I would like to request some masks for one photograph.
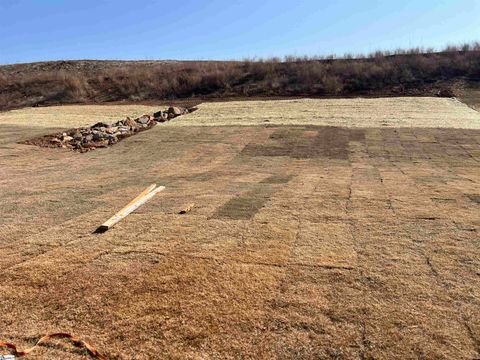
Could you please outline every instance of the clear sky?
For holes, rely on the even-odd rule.
[[[445,45],[480,40],[480,0],[258,0],[187,0],[183,1],[105,0],[0,0],[0,63],[10,63],[66,59],[236,59],[291,55],[319,55],[369,52],[381,49],[420,46],[441,48]]]

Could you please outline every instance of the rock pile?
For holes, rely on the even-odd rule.
[[[198,109],[195,107],[191,108],[186,108],[170,106],[167,110],[163,111],[159,111],[154,113],[153,116],[157,122],[164,122],[172,119],[178,116],[184,115],[189,113]]]
[[[28,140],[24,143],[46,147],[57,147],[68,148],[76,151],[85,152],[99,148],[106,147],[114,144],[122,139],[151,128],[159,122],[164,122],[196,110],[196,108],[185,108],[172,106],[165,110],[156,112],[152,115],[145,115],[133,120],[127,117],[125,120],[121,120],[111,124],[99,122],[90,127],[73,129],[64,132],[46,136],[39,138]]]

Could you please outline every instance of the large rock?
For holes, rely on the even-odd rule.
[[[114,144],[118,142],[118,140],[117,136],[113,135],[108,135],[107,139],[109,144]]]
[[[118,127],[118,132],[122,133],[126,133],[130,132],[131,127],[127,126],[122,126]]]
[[[137,125],[137,123],[133,120],[128,117],[127,116],[126,120],[123,121],[123,126],[126,126],[131,128],[135,128]]]
[[[95,129],[92,133],[94,142],[95,141],[99,141],[102,140],[106,137],[106,134],[100,131],[95,131]]]
[[[48,139],[48,146],[51,147],[53,146],[74,149],[84,152],[100,147],[104,147],[115,144],[122,139],[144,130],[148,129],[156,125],[157,122],[163,122],[189,112],[186,108],[172,106],[165,110],[155,112],[154,116],[148,115],[144,115],[134,120],[128,118],[109,124],[102,122],[98,122],[90,127],[86,127],[68,130],[54,135]]]
[[[77,131],[72,135],[73,139],[78,141],[82,139],[83,137],[82,133],[79,131]]]
[[[184,110],[179,107],[176,107],[172,106],[168,108],[167,113],[170,114],[177,116],[182,115],[184,112]]]
[[[150,116],[148,115],[142,115],[141,117],[137,119],[137,122],[141,124],[148,124],[150,121]]]
[[[99,129],[104,128],[104,129],[108,127],[109,127],[109,125],[105,123],[101,122],[99,122],[91,126],[92,129]]]

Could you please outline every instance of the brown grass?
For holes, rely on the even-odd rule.
[[[0,338],[26,347],[48,331],[68,331],[88,341],[112,359],[168,358],[173,359],[339,359],[394,359],[417,358],[469,359],[479,357],[480,329],[479,233],[480,155],[480,130],[408,128],[338,128],[315,126],[262,126],[182,127],[158,126],[111,147],[86,154],[15,144],[17,138],[39,130],[25,126],[8,133],[1,124],[3,140],[0,151],[2,282],[0,286]],[[151,182],[166,185],[167,190],[103,235],[92,234],[95,228]],[[59,344],[36,350],[31,359],[84,359],[84,354]],[[243,150],[254,145],[265,148],[275,143],[289,151],[268,156]],[[317,151],[314,156],[291,156],[302,152],[304,143],[322,147],[325,142],[333,145],[331,152]],[[177,215],[180,205],[193,202],[197,205],[189,214]]]
[[[368,56],[315,58],[286,57],[282,62],[278,59],[234,61],[76,61],[66,61],[0,66],[0,109],[51,104],[122,101],[136,102],[180,98],[210,97],[307,96],[329,97],[336,96],[434,95],[451,96],[455,93],[455,83],[466,79],[479,81],[480,76],[479,43],[458,48],[450,47],[441,52],[434,52],[428,49],[415,49],[393,52],[377,52]]]
[[[393,98],[359,99],[310,99],[251,101],[206,102],[199,105],[197,111],[167,124],[170,126],[190,126],[194,125],[209,126],[236,125],[270,125],[274,124],[289,125],[309,125],[307,124],[334,126],[353,127],[432,127],[455,128],[469,128],[476,129],[480,128],[480,114],[466,105],[455,99],[445,98],[409,97]],[[471,93],[471,98],[475,98],[475,93]]]

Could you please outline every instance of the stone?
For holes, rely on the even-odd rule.
[[[128,126],[119,126],[118,128],[118,132],[123,133],[128,132],[130,131],[130,127]]]
[[[168,114],[172,114],[176,116],[182,115],[183,114],[183,110],[181,108],[172,106],[167,109]]]
[[[91,126],[92,130],[93,129],[107,128],[109,125],[105,123],[101,122],[99,122]]]
[[[99,131],[94,131],[93,134],[93,140],[96,141],[103,140],[105,136],[105,134]]]
[[[85,127],[67,130],[66,132],[55,134],[42,141],[48,141],[51,147],[61,147],[76,150],[80,152],[86,152],[99,147],[104,147],[115,144],[122,139],[130,136],[136,133],[150,128],[158,122],[164,122],[175,117],[189,112],[189,110],[179,107],[172,106],[166,110],[154,112],[154,116],[145,114],[134,120],[128,117],[126,119],[117,121],[111,124],[107,124],[103,122],[98,122],[90,127]]]
[[[142,124],[148,124],[150,120],[150,116],[146,115],[142,115],[141,117],[137,119],[137,123],[138,122]]]
[[[136,127],[137,125],[135,121],[129,118],[127,118],[127,119],[123,121],[123,126],[126,126],[132,128]]]
[[[109,145],[109,141],[105,139],[106,140],[102,140],[96,143],[95,146],[98,147],[105,147]]]
[[[118,142],[118,138],[114,135],[108,135],[107,138],[109,144],[113,144],[117,142]]]

